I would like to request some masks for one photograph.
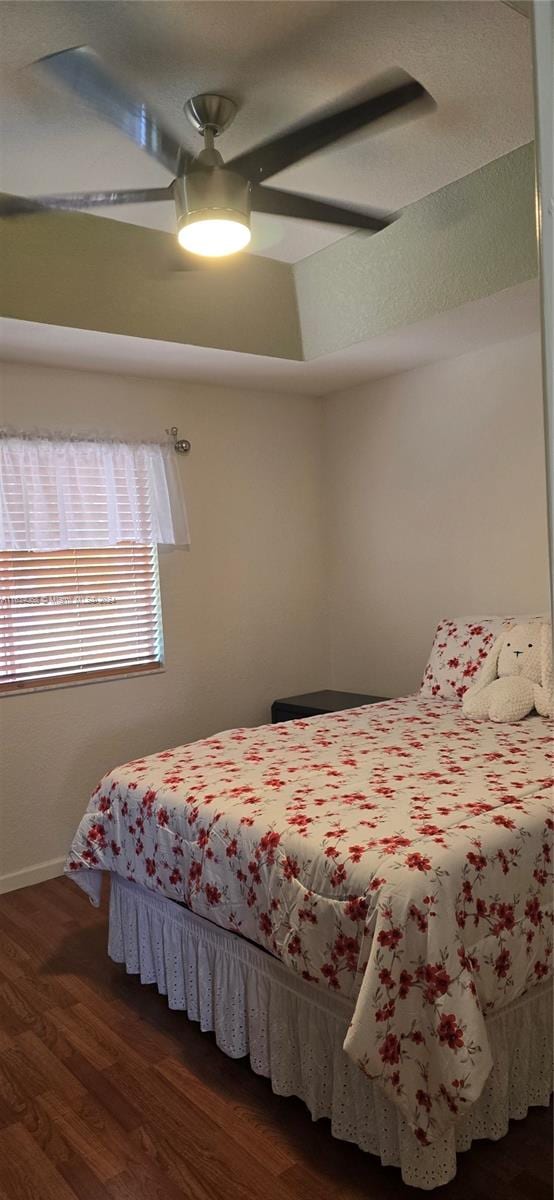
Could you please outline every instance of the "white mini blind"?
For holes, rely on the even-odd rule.
[[[6,551],[0,552],[0,691],[12,691],[26,687],[93,679],[153,669],[163,663],[163,654],[157,550],[153,545],[133,545],[48,552]]]

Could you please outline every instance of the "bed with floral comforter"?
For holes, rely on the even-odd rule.
[[[260,945],[315,986],[333,989],[352,999],[354,1011],[344,1051],[397,1103],[424,1146],[438,1137],[479,1096],[492,1064],[484,1016],[541,983],[552,970],[553,727],[540,717],[504,726],[465,720],[458,705],[420,695],[324,717],[250,729],[238,729],[128,763],[107,774],[94,793],[73,842],[65,868],[96,902],[103,871],[112,871],[189,907],[193,912]]]

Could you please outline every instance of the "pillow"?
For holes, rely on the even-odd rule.
[[[437,627],[430,655],[424,673],[420,694],[460,704],[464,694],[474,681],[494,642],[501,632],[516,621],[547,620],[543,615],[522,617],[494,616],[479,618],[461,617],[441,619]]]

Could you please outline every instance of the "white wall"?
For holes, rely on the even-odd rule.
[[[288,395],[263,394],[47,368],[4,364],[2,371],[2,422],[19,428],[100,429],[117,435],[158,437],[173,423],[192,441],[192,454],[180,460],[188,502],[193,544],[190,552],[176,551],[159,556],[167,669],[163,674],[0,698],[0,729],[2,748],[0,815],[0,876],[29,873],[4,881],[4,887],[33,882],[36,865],[63,857],[90,793],[101,775],[119,762],[238,724],[256,724],[270,719],[270,702],[277,696],[325,685],[322,587],[324,547],[321,506],[321,407],[317,400]]]
[[[331,650],[330,686],[385,695],[405,694],[418,688],[436,622],[441,615],[548,611],[548,583],[544,443],[538,334],[532,335],[445,362],[397,375],[324,400],[326,533],[329,549],[329,607]]]

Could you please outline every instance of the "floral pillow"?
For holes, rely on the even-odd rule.
[[[528,621],[544,619],[536,616],[514,617],[491,616],[482,618],[443,618],[438,624],[428,662],[424,674],[420,694],[460,703],[468,687],[472,685],[494,642],[501,632],[516,621]]]

